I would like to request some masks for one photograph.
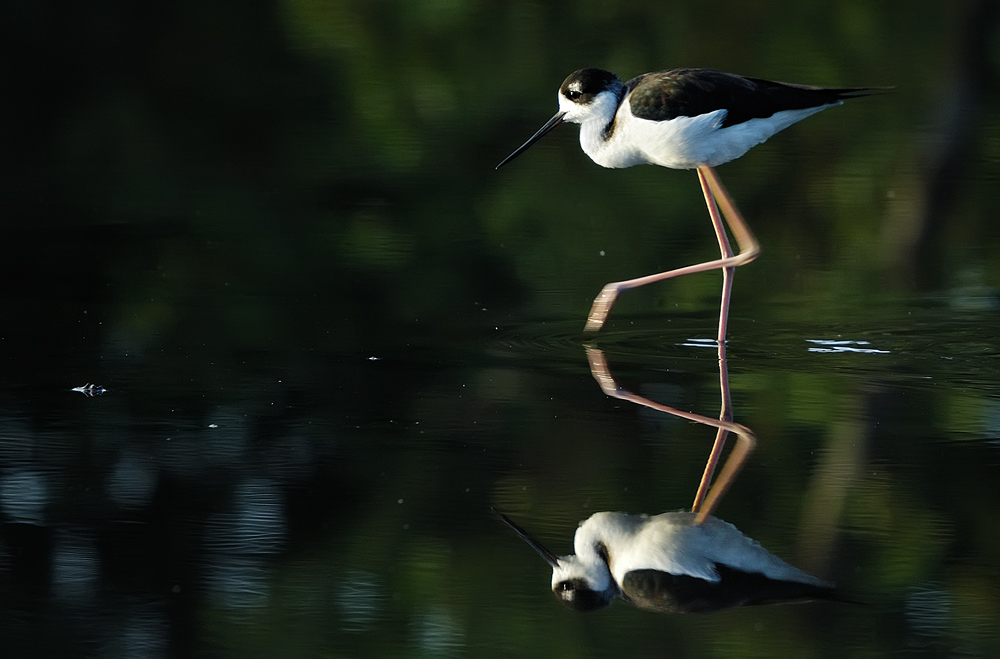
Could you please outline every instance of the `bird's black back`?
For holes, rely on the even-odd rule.
[[[664,121],[679,117],[692,117],[722,109],[728,110],[721,127],[731,126],[756,118],[765,118],[783,110],[804,109],[836,103],[844,99],[871,94],[872,90],[865,88],[826,88],[796,85],[740,76],[710,69],[675,69],[645,74],[628,81],[625,86],[633,116],[653,121]]]

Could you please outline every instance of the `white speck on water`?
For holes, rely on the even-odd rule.
[[[807,352],[824,353],[843,353],[847,352],[873,354],[889,354],[890,350],[882,350],[874,348],[862,347],[855,346],[869,346],[870,342],[862,340],[805,340],[808,342],[822,347],[811,347],[807,348]]]

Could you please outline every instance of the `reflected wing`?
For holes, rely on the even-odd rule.
[[[797,601],[838,599],[836,592],[832,586],[770,579],[759,573],[747,573],[720,565],[716,565],[719,581],[711,582],[700,578],[674,574],[648,569],[628,572],[622,580],[621,589],[626,598],[639,608],[662,613],[702,613],[750,605]]]

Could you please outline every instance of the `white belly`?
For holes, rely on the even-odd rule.
[[[753,119],[721,129],[727,110],[719,110],[694,117],[679,117],[664,121],[653,121],[634,118],[625,106],[619,114],[619,121],[611,138],[606,140],[600,135],[581,127],[581,147],[599,165],[611,168],[620,168],[643,164],[652,164],[679,169],[692,169],[703,165],[716,166],[742,156],[751,148],[791,125],[830,106],[826,105],[813,108],[783,111],[766,118]]]

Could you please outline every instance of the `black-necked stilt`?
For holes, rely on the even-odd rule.
[[[519,525],[497,511],[498,515],[553,568],[551,588],[561,601],[575,610],[586,611],[606,607],[618,596],[643,609],[672,613],[706,612],[746,605],[821,599],[838,599],[834,586],[786,563],[740,532],[735,526],[713,517],[698,522],[695,513],[675,512],[651,516],[609,512],[596,513],[581,523],[574,537],[574,554],[559,557],[526,533]]]
[[[602,326],[619,291],[686,274],[721,268],[730,273],[732,268],[752,261],[759,253],[759,245],[712,168],[739,157],[784,128],[848,98],[872,94],[870,88],[823,88],[786,84],[705,69],[679,69],[643,74],[624,83],[614,74],[594,67],[574,72],[561,84],[558,95],[559,111],[529,139],[496,167],[505,165],[562,122],[580,123],[580,140],[583,151],[596,163],[609,169],[651,164],[680,169],[696,169],[720,246],[722,258],[639,278],[607,284],[595,300],[584,329],[594,331]],[[733,255],[719,212],[720,208],[742,251]],[[728,311],[728,295],[724,292],[718,341],[724,341]]]

